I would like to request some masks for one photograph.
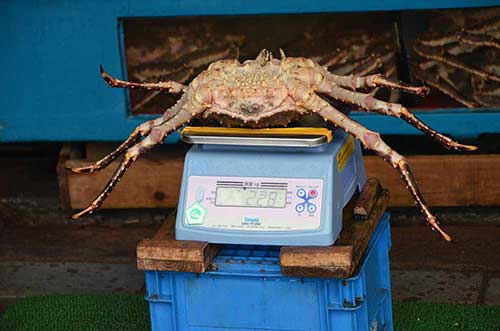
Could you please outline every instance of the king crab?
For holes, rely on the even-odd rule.
[[[435,217],[428,208],[419,190],[406,159],[391,148],[382,140],[379,134],[368,129],[348,117],[323,99],[320,95],[325,95],[337,100],[355,105],[365,110],[400,118],[427,134],[448,149],[474,151],[476,146],[463,145],[437,132],[419,120],[400,104],[384,102],[375,98],[370,94],[358,92],[355,89],[382,87],[395,88],[419,95],[425,95],[429,90],[425,87],[416,87],[390,81],[381,75],[358,76],[352,75],[346,76],[334,75],[320,65],[310,59],[299,57],[286,57],[282,50],[280,59],[275,59],[269,51],[263,50],[255,60],[248,60],[242,63],[236,60],[222,60],[213,63],[187,86],[173,81],[167,81],[155,83],[139,83],[119,80],[110,76],[101,68],[102,77],[110,86],[165,91],[182,94],[178,102],[158,118],[141,124],[131,134],[117,149],[100,160],[88,166],[69,169],[76,173],[86,173],[101,170],[107,166],[123,152],[124,156],[111,179],[103,190],[87,208],[72,217],[77,219],[98,209],[134,161],[160,143],[171,133],[196,117],[215,118],[225,125],[236,125],[254,128],[288,124],[292,120],[307,114],[313,113],[352,134],[368,149],[372,150],[398,171],[415,200],[417,206],[429,224],[449,242],[452,238],[441,229]]]

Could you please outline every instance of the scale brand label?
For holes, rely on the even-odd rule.
[[[242,177],[189,176],[184,213],[184,224],[188,226],[233,231],[267,231],[271,232],[316,230],[320,228],[321,224],[323,193],[323,180],[318,178],[276,178]]]
[[[354,151],[355,147],[355,144],[354,139],[350,134],[338,153],[336,159],[337,157],[338,173],[342,172],[343,169]]]

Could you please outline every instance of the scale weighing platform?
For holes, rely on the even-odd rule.
[[[175,234],[177,240],[190,240],[214,243],[310,246],[328,246],[333,244],[338,237],[342,228],[342,210],[355,192],[361,190],[367,180],[359,142],[342,130],[337,129],[333,136],[330,130],[319,128],[237,129],[198,127],[187,127],[182,132],[182,141],[194,144],[186,155],[178,209]]]

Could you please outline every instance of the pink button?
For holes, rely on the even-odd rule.
[[[315,197],[317,195],[317,191],[315,190],[311,190],[309,193],[311,197]]]

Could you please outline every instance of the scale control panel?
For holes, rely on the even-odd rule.
[[[321,217],[323,194],[323,180],[307,178],[260,178],[238,177],[198,176],[190,176],[187,187],[184,216],[184,224],[188,226],[229,230],[264,231],[299,231],[320,229]]]

